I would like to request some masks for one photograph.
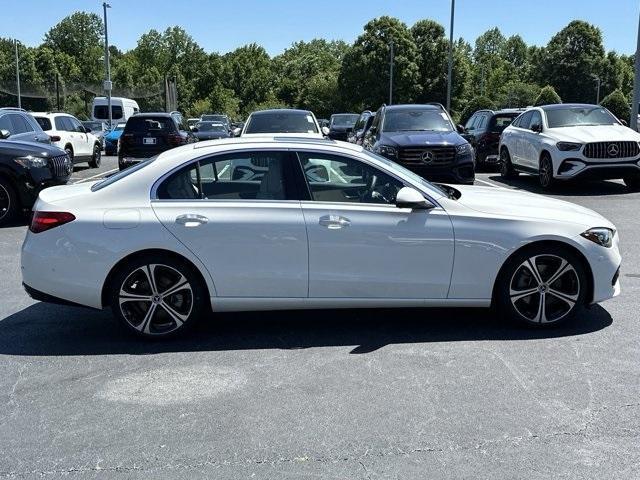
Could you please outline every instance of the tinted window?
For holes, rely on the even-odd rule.
[[[541,126],[542,124],[542,120],[541,115],[539,111],[534,111],[531,118],[529,126],[532,127],[530,126],[536,125],[536,124]]]
[[[434,109],[427,110],[386,110],[383,127],[383,131],[387,132],[404,131],[452,131],[452,126],[446,115],[438,110]]]
[[[72,117],[67,117],[67,120],[70,122],[72,130],[76,132],[80,132],[84,133],[84,130],[80,122],[76,119]]]
[[[108,105],[96,105],[94,108],[94,117],[98,119],[108,119]],[[123,110],[121,106],[117,105],[112,105],[112,119],[114,120],[122,118],[123,114]]]
[[[98,182],[91,186],[91,191],[96,191],[108,186],[119,181],[120,180],[145,167],[155,160],[155,156],[132,166],[118,172]]]
[[[358,115],[352,114],[339,114],[337,115],[332,115],[330,121],[330,126],[343,127],[353,127],[358,119]]]
[[[34,131],[33,127],[26,121],[22,115],[16,114],[11,114],[7,116],[9,116],[13,126],[12,134],[18,134],[25,133]]]
[[[6,130],[12,133],[13,133],[13,126],[10,120],[9,115],[4,115],[0,116],[0,129],[2,130]]]
[[[492,119],[490,124],[490,128],[492,131],[501,132],[509,125],[510,125],[513,120],[519,114],[503,114],[495,115]]]
[[[225,125],[221,123],[205,122],[199,122],[194,126],[200,131],[225,132],[227,132]]]
[[[476,128],[476,129],[481,130],[482,130],[486,127],[487,121],[487,116],[485,115],[480,115],[478,119],[478,124]]]
[[[50,119],[45,117],[35,117],[36,120],[40,126],[44,131],[47,131],[52,130],[52,125]]]
[[[475,128],[475,124],[478,117],[477,114],[475,114],[471,116],[471,117],[467,122],[465,125],[465,129],[469,130],[473,130]]]
[[[610,125],[619,123],[615,117],[604,108],[597,106],[575,107],[565,107],[549,109],[545,110],[547,118],[548,128],[554,128],[571,126],[598,125]]]
[[[148,132],[165,133],[175,132],[177,128],[175,121],[170,117],[151,117],[133,116],[127,121],[125,129],[126,133],[132,133],[143,134]]]
[[[528,111],[521,116],[518,121],[518,125],[516,125],[520,128],[528,129],[529,127],[531,118],[533,114],[533,111]]]
[[[287,196],[285,185],[284,170],[287,153],[281,152],[241,152],[215,157],[211,159],[197,162],[175,173],[165,181],[158,189],[158,199],[190,199],[269,200],[285,200]]]
[[[394,204],[398,192],[404,185],[398,180],[376,168],[363,162],[346,157],[316,153],[300,152],[298,156],[308,184],[312,200],[329,202],[364,203]]]
[[[302,112],[275,112],[273,113],[262,113],[252,115],[247,126],[245,133],[318,133],[313,117],[310,113]]]

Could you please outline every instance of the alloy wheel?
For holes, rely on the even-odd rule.
[[[550,160],[546,157],[541,160],[540,167],[539,175],[540,179],[540,183],[544,188],[548,188],[552,184],[553,180],[553,175],[552,166]]]
[[[11,197],[9,191],[0,183],[0,220],[4,219],[9,213],[11,208]]]
[[[119,308],[126,322],[137,331],[146,335],[165,335],[181,328],[188,320],[194,307],[194,293],[192,287],[186,277],[175,268],[162,264],[147,264],[137,268],[128,275],[120,287],[118,296]]]
[[[101,150],[99,146],[95,146],[94,148],[93,165],[97,168],[100,166],[101,162]]]
[[[512,305],[517,312],[528,321],[534,323],[551,323],[559,321],[573,310],[577,303],[580,296],[581,288],[579,276],[572,264],[560,256],[547,254],[531,256],[523,261],[515,271],[509,284],[509,294]]]

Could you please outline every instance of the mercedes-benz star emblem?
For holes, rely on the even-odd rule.
[[[423,163],[428,164],[430,163],[434,160],[434,156],[433,152],[429,151],[425,151],[422,155],[422,159]]]
[[[619,154],[619,148],[617,144],[609,144],[607,148],[607,151],[610,157],[617,157]]]

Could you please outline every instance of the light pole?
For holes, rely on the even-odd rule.
[[[16,38],[14,42],[15,46],[15,50],[16,72],[16,76],[17,92],[18,108],[21,108],[21,96],[20,81],[19,62],[18,45],[18,41]]]
[[[107,14],[107,8],[112,8],[109,4],[103,1],[104,30],[104,50],[105,74],[104,89],[107,97],[108,117],[109,130],[112,128],[112,115],[111,96],[112,84],[110,74],[109,42],[108,41]]]
[[[393,80],[394,58],[394,45],[393,40],[391,40],[390,45],[390,68],[389,91],[389,105],[392,105],[393,101]]]
[[[592,78],[596,81],[596,85],[597,97],[596,104],[599,104],[600,102],[600,96],[601,80],[599,76],[594,74],[592,74]]]
[[[640,17],[639,22],[637,42],[637,48],[635,54],[635,72],[634,81],[633,102],[631,112],[631,116],[629,124],[631,128],[637,131],[638,129],[638,114],[640,98]]]
[[[455,0],[451,0],[451,11],[449,44],[448,59],[447,91],[446,106],[447,111],[450,112],[451,102],[452,80],[453,56],[453,40],[454,20],[455,4]]]

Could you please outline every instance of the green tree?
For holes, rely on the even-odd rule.
[[[516,81],[510,81],[501,87],[498,93],[498,106],[509,108],[516,108],[534,105],[541,90],[539,86],[535,84]]]
[[[621,89],[616,89],[602,100],[601,105],[606,108],[618,118],[618,119],[626,121],[630,118],[630,103],[624,94]]]
[[[492,100],[487,97],[483,96],[476,96],[469,101],[464,108],[460,116],[460,122],[464,125],[475,112],[482,109],[496,109],[496,104]]]
[[[257,105],[261,105],[275,100],[274,85],[274,75],[272,69],[271,60],[264,48],[253,43],[239,48],[224,56],[224,74],[227,87],[234,91],[235,96],[239,99],[239,107],[242,115],[248,115]]]
[[[421,88],[415,99],[421,103],[431,101],[446,102],[447,77],[448,63],[447,57],[448,49],[448,41],[445,36],[445,31],[443,26],[432,20],[422,20],[414,24],[411,31],[418,53],[418,80]]]
[[[534,104],[536,106],[544,105],[557,104],[562,103],[562,99],[551,85],[547,85],[541,89],[539,94],[536,98]]]

